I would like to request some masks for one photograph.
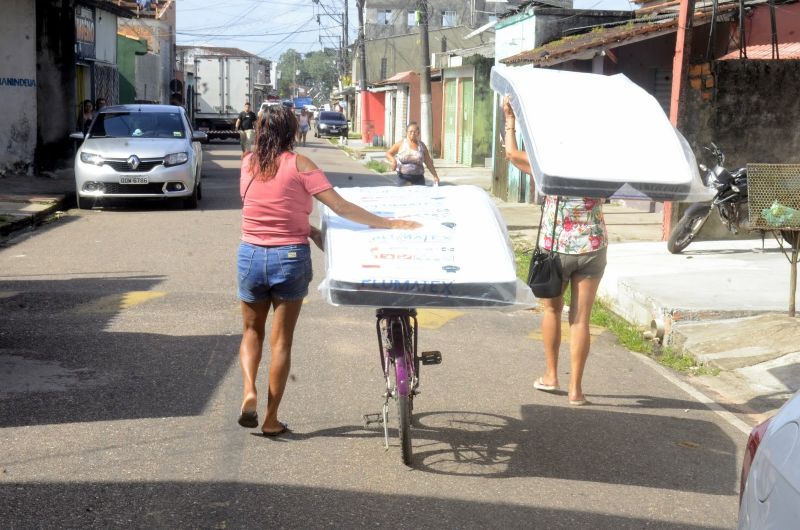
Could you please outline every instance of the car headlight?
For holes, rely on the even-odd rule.
[[[102,166],[104,162],[104,158],[100,155],[86,152],[81,152],[80,156],[80,160],[85,163],[100,166]]]
[[[322,129],[327,129],[328,127],[328,125],[321,123],[320,125],[319,123],[319,128]]]
[[[164,166],[173,166],[185,163],[188,161],[188,153],[184,152],[169,154],[164,158]]]

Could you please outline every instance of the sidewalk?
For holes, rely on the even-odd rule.
[[[68,207],[74,195],[74,178],[71,170],[63,170],[58,172],[50,173],[46,176],[12,176],[0,177],[0,238],[24,227],[38,224],[55,213]]]

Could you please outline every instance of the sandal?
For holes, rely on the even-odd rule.
[[[254,428],[259,425],[257,412],[253,411],[241,411],[240,415],[238,419],[238,424],[243,427],[248,428]]]
[[[548,385],[543,382],[541,376],[533,383],[533,387],[538,390],[545,392],[553,393],[559,391],[559,385]]]

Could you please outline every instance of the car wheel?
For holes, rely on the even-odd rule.
[[[76,203],[78,208],[84,210],[91,210],[93,206],[93,199],[85,198],[81,198],[80,195],[76,194]]]
[[[202,200],[202,184],[199,184],[198,187],[197,191],[197,195],[198,199]]]
[[[192,195],[183,199],[183,205],[184,209],[196,209],[198,205],[199,193],[199,186],[195,185]]]

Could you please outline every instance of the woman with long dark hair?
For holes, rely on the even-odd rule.
[[[266,109],[258,118],[252,152],[246,153],[242,160],[240,188],[243,203],[242,216],[242,237],[238,252],[238,291],[243,319],[243,335],[239,352],[244,388],[238,423],[244,427],[253,428],[258,427],[256,377],[262,355],[268,311],[273,308],[273,319],[269,337],[271,355],[266,413],[260,428],[264,436],[276,436],[287,431],[287,425],[278,420],[278,410],[289,375],[293,334],[312,275],[309,238],[322,249],[321,232],[308,224],[314,197],[339,215],[354,222],[385,229],[412,229],[421,226],[414,221],[389,219],[375,215],[344,199],[335,191],[325,175],[310,159],[293,151],[299,124],[291,109],[275,106]]]

